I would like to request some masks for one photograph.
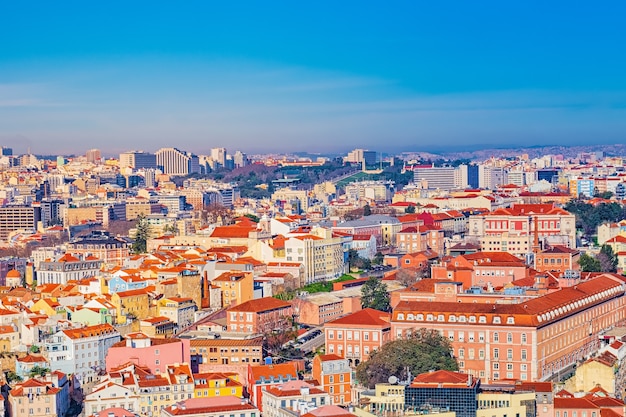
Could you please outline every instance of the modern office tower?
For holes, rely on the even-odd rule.
[[[559,169],[540,169],[536,171],[537,173],[537,180],[539,181],[544,180],[552,184],[555,183],[557,178],[558,178],[560,171]]]
[[[142,175],[143,173],[144,181],[144,186],[147,188],[152,188],[156,187],[156,171],[157,170],[148,168],[149,169],[145,169],[141,170]]]
[[[483,165],[479,165],[479,170],[480,188],[490,189],[494,189],[501,185],[507,184],[507,173],[504,167],[495,167]]]
[[[164,174],[175,175],[179,175],[183,176],[199,172],[199,166],[198,157],[188,152],[184,152],[174,148],[161,148],[155,153],[156,157],[157,167],[161,168]]]
[[[91,149],[87,151],[86,152],[85,156],[87,161],[88,162],[96,164],[100,162],[102,157],[101,152],[99,149]]]
[[[53,226],[51,225],[60,224],[61,220],[60,209],[64,202],[63,200],[51,199],[43,199],[40,204],[40,211],[41,221],[44,227]]]
[[[50,174],[46,175],[45,180],[49,182],[50,193],[52,194],[56,193],[57,189],[65,184],[65,179],[64,175],[60,174]]]
[[[419,183],[426,184],[428,189],[443,189],[448,190],[461,187],[463,186],[462,181],[462,175],[460,175],[461,171],[453,167],[420,166],[420,167],[414,169],[414,182]]]
[[[478,165],[472,164],[468,165],[467,166],[467,185],[471,188],[475,189],[479,188],[479,169]]]
[[[211,158],[213,161],[215,165],[214,164],[214,169],[223,168],[226,166],[227,150],[224,148],[212,148],[211,151]]]
[[[40,207],[20,206],[6,206],[4,207],[0,207],[0,241],[5,242],[11,233],[17,230],[22,230],[31,232],[35,232],[37,229],[37,224],[41,218],[41,212]]]
[[[359,163],[363,164],[364,162],[366,166],[376,165],[376,152],[362,149],[356,149],[350,152],[349,152],[345,160],[346,162],[355,163]]]
[[[246,154],[240,151],[236,151],[233,157],[234,164],[235,168],[239,168],[245,166],[249,164],[249,162],[248,158]]]
[[[526,174],[524,170],[520,167],[516,167],[509,170],[507,174],[507,183],[516,185],[520,187],[526,185]]]
[[[142,151],[128,151],[130,152],[120,153],[120,168],[129,167],[136,169],[157,169],[157,162],[156,155]]]
[[[1,152],[1,155],[4,156],[11,156],[13,155],[13,151],[12,148],[7,147],[3,146],[0,148]]]
[[[212,159],[209,155],[199,155],[198,158],[199,165],[201,174],[206,174],[212,171],[212,166],[214,166]]]

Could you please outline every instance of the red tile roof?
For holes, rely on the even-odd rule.
[[[281,364],[250,366],[250,375],[252,379],[249,383],[254,383],[257,381],[261,381],[261,377],[263,377],[265,381],[269,383],[273,378],[277,380],[281,377],[284,379],[288,377],[292,379],[298,379],[298,374],[297,372],[298,368],[296,362],[287,362]]]
[[[248,301],[232,307],[228,308],[228,311],[247,312],[253,312],[257,313],[280,309],[287,308],[291,307],[291,303],[284,301],[271,297],[264,297],[266,298],[255,299]]]
[[[436,384],[439,386],[443,385],[443,387],[452,386],[473,386],[477,381],[472,380],[470,375],[461,373],[443,370],[439,370],[418,375],[414,379],[411,383],[410,387],[430,386],[428,385]]]
[[[369,308],[364,309],[326,323],[326,327],[341,326],[370,326],[383,327],[385,328],[390,327],[390,320],[392,314]]]

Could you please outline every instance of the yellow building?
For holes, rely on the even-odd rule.
[[[575,373],[571,378],[566,381],[564,389],[573,393],[583,392],[587,393],[598,386],[598,385],[605,390],[612,396],[615,395],[615,387],[616,373],[619,365],[616,357],[610,353],[606,352],[599,356],[588,360],[576,368]]]
[[[239,375],[236,373],[204,373],[194,374],[194,398],[200,398],[222,396],[230,396],[243,397],[243,386],[239,379]]]
[[[484,391],[477,395],[478,408],[476,414],[477,417],[498,417],[521,416],[531,415],[531,411],[534,411],[535,403],[535,392],[528,391],[524,392],[506,391],[491,391],[487,388],[483,387]]]
[[[33,304],[30,310],[36,313],[43,314],[49,317],[54,316],[58,314],[65,314],[65,309],[57,302],[52,299],[46,298],[42,298]]]
[[[359,407],[366,411],[379,415],[390,413],[403,413],[405,404],[405,386],[397,384],[380,383],[376,384],[374,392],[370,391],[364,391],[358,394],[359,399],[358,403]]]
[[[254,280],[252,272],[230,271],[221,274],[211,282],[215,286],[219,287],[222,295],[222,306],[224,307],[238,305],[251,300],[254,298]]]
[[[138,289],[114,293],[111,297],[111,303],[116,307],[117,317],[117,323],[125,323],[128,318],[135,318],[141,320],[150,316],[150,302],[148,292],[144,289]]]

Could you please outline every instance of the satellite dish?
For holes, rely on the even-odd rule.
[[[398,380],[398,378],[397,377],[392,375],[388,379],[388,383],[394,385],[392,384],[397,384]]]

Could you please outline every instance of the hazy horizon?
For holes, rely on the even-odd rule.
[[[9,2],[0,6],[0,12],[7,18],[0,32],[7,41],[0,48],[0,144],[36,154],[79,154],[93,147],[111,155],[134,149],[153,151],[170,145],[202,155],[214,146],[251,153],[283,152],[342,153],[357,147],[392,153],[404,151],[486,146],[499,147],[626,143],[626,57],[618,52],[626,39],[620,20],[626,10],[626,3],[608,2],[601,7],[579,8],[564,2],[511,4],[498,2],[433,4],[416,2],[400,2],[388,5],[355,2],[302,4],[279,2],[268,5],[250,2],[229,4],[145,2],[88,4],[76,2],[31,5]]]

